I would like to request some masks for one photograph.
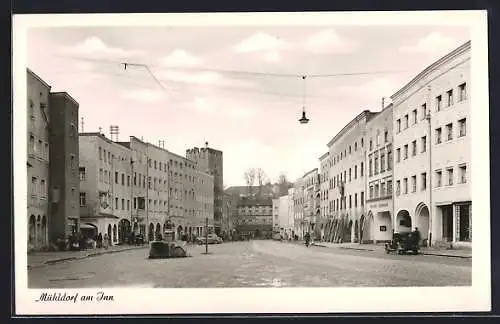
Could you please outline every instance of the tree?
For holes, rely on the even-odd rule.
[[[253,168],[249,168],[244,174],[244,178],[247,186],[248,194],[251,195],[252,193],[252,188],[255,182],[256,176],[256,170]]]
[[[281,195],[285,195],[288,193],[288,189],[291,187],[291,183],[289,183],[285,174],[283,173],[281,173],[278,177],[279,194]]]
[[[259,192],[259,196],[262,196],[262,189],[267,177],[263,169],[262,168],[259,168],[255,169],[255,176],[257,180],[258,188]]]

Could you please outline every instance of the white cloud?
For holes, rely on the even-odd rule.
[[[142,89],[136,89],[129,91],[123,92],[123,96],[124,98],[138,101],[149,102],[156,102],[161,100],[164,99],[164,94],[163,92],[158,90]]]
[[[356,50],[360,45],[355,41],[340,37],[335,30],[331,29],[322,30],[309,36],[304,43],[304,47],[307,51],[318,54],[343,53],[350,53]]]
[[[283,40],[278,37],[273,36],[263,32],[259,32],[243,40],[232,48],[236,53],[255,53],[261,57],[264,61],[271,62],[277,62],[281,61],[280,51],[291,49],[293,46],[293,44],[289,42]]]
[[[219,73],[209,71],[203,72],[182,72],[169,70],[165,70],[157,73],[160,80],[168,80],[176,82],[189,83],[197,85],[221,86],[236,87],[242,87],[246,88],[253,87],[254,83],[250,81],[232,79],[225,77]]]
[[[134,56],[140,56],[144,54],[144,51],[134,50],[126,50],[121,48],[115,47],[111,47],[104,43],[100,38],[93,36],[86,38],[83,42],[79,43],[74,46],[69,47],[65,47],[63,50],[68,53],[77,55],[82,56],[94,56],[104,57],[108,59],[119,58],[126,58]]]
[[[446,36],[438,32],[434,32],[419,40],[413,45],[405,45],[400,47],[399,49],[401,52],[420,53],[435,53],[446,52],[452,50],[457,44],[457,40],[452,37]]]
[[[389,96],[393,94],[396,89],[395,84],[387,78],[377,78],[369,81],[365,83],[357,85],[350,85],[338,87],[336,91],[348,97],[359,96],[366,99],[376,99]]]
[[[190,54],[183,50],[176,49],[170,54],[162,58],[161,61],[163,65],[168,66],[191,67],[199,65],[201,63],[201,59]]]

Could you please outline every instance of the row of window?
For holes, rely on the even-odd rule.
[[[353,169],[354,169],[354,173],[352,169],[353,168],[350,168],[342,173],[342,172],[336,176],[335,176],[329,180],[329,189],[333,189],[339,186],[343,183],[350,182],[354,180],[358,179],[358,167],[356,164]],[[364,163],[362,162],[360,163],[359,172],[359,177],[363,177],[364,175]]]
[[[32,196],[34,197],[38,197],[42,199],[46,199],[48,194],[48,188],[47,190],[46,180],[41,178],[36,177],[32,177],[31,182],[31,186],[30,191]]]
[[[408,129],[410,121],[409,118],[409,114],[405,114],[402,119],[397,119],[395,128],[397,134],[404,130]],[[466,83],[462,83],[458,88],[459,95],[458,102],[463,101],[467,99],[467,90]],[[451,89],[446,92],[446,106],[449,107],[453,106],[454,102],[454,89]],[[435,102],[436,112],[442,111],[443,105],[443,95],[439,95],[435,97]],[[424,120],[428,114],[427,103],[423,103],[420,108],[420,120]],[[412,125],[417,124],[419,120],[417,108],[411,111],[411,121]]]
[[[42,141],[42,139],[36,139],[34,135],[30,134],[29,140],[28,151],[30,155],[33,155],[37,158],[47,161],[49,160],[49,146],[48,142]]]
[[[377,175],[386,171],[392,170],[392,149],[390,146],[386,148],[388,152],[383,149],[373,154],[370,154],[368,158],[369,158],[369,176]],[[386,157],[386,153],[387,153],[387,159]]]
[[[465,136],[466,136],[467,131],[467,127],[466,118],[461,118],[463,119],[458,120],[457,125],[458,123],[458,132],[457,137],[459,138]],[[453,123],[448,123],[444,128],[446,130],[446,134],[445,141],[449,141],[453,140],[454,136],[454,130]],[[436,138],[435,144],[440,144],[443,142],[443,127],[439,127],[435,129],[435,140]]]
[[[359,206],[363,207],[364,205],[364,191],[361,191],[359,195],[358,197],[358,192],[354,194],[354,206],[353,203],[353,195],[351,194],[345,194],[343,198],[339,198],[329,201],[329,210],[332,212],[336,211],[349,209],[358,207],[358,198],[359,196]]]
[[[390,197],[392,194],[393,185],[392,184],[392,180],[387,180],[387,181],[379,183],[375,183],[375,184],[369,186],[369,199],[375,199],[379,198]]]
[[[405,194],[409,194],[409,182],[410,180],[411,193],[415,193],[419,189],[421,191],[425,191],[427,188],[427,172],[420,173],[420,187],[418,188],[417,183],[417,175],[414,175],[409,178],[406,177],[401,180],[396,180],[396,195]],[[435,187],[441,187],[444,185],[451,186],[455,184],[455,179],[454,167],[448,167],[444,170],[447,179],[443,180],[443,170],[440,169],[435,171]],[[458,165],[459,173],[459,184],[467,183],[467,168],[465,164]]]

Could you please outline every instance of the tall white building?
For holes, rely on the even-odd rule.
[[[470,49],[471,45],[469,41],[429,66],[391,97],[393,104],[395,162],[394,167],[395,194],[394,205],[395,212],[394,227],[396,231],[407,231],[418,226],[424,240],[428,240],[433,243],[443,241],[457,244],[470,245],[472,241],[472,233],[471,222],[472,210],[470,181],[471,159],[471,146],[469,129],[470,117],[470,104],[468,94],[470,86]]]

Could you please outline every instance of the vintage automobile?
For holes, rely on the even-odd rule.
[[[179,241],[175,241],[174,238],[175,235],[173,230],[166,230],[163,236],[158,236],[158,239],[150,243],[149,256],[150,259],[169,258],[178,258],[187,257],[188,255],[187,247],[186,242]]]
[[[195,243],[201,245],[208,243],[206,244],[220,244],[223,242],[222,238],[221,238],[215,234],[208,234],[208,241],[205,236],[201,236],[196,238]],[[206,242],[207,241],[209,242]]]
[[[394,233],[391,242],[385,244],[385,249],[387,254],[393,252],[399,254],[407,254],[411,251],[414,255],[419,253],[419,239],[418,235],[414,232],[404,232],[402,233]]]

